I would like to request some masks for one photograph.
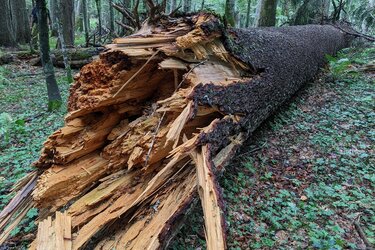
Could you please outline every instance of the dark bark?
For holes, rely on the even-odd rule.
[[[261,0],[260,7],[259,20],[258,18],[257,25],[258,27],[262,27],[275,26],[276,22],[276,16],[277,0]]]
[[[189,13],[191,9],[191,0],[183,0],[183,9],[184,13]]]
[[[111,32],[114,32],[115,28],[114,23],[114,10],[112,5],[113,1],[111,0],[109,0],[109,20],[110,28]]]
[[[51,35],[56,37],[58,36],[57,25],[57,19],[59,14],[56,7],[59,2],[59,0],[50,0],[49,2],[49,6],[51,21]]]
[[[251,0],[248,0],[247,5],[246,20],[246,22],[245,27],[249,27],[250,23],[251,6]]]
[[[84,29],[85,37],[86,47],[88,46],[89,40],[89,26],[88,11],[87,0],[82,0],[82,9]]]
[[[10,47],[15,45],[15,39],[11,21],[11,8],[9,0],[0,0],[0,7],[1,5],[0,12],[0,46],[5,46]]]
[[[12,0],[11,2],[10,0],[11,6],[11,14],[13,27],[13,31],[15,35],[15,39],[17,43],[25,44],[29,42],[30,40],[30,33],[27,9],[26,8],[26,4],[25,0]]]
[[[98,22],[98,31],[100,37],[102,34],[102,15],[101,4],[101,0],[95,0],[97,12]]]
[[[60,21],[61,19],[63,37],[67,47],[74,47],[74,20],[75,22],[74,13],[74,0],[59,0],[60,2]]]
[[[329,1],[325,0],[304,0],[303,2],[297,10],[295,16],[294,21],[294,25],[299,25],[323,23],[324,19],[328,18],[329,12]]]
[[[49,35],[48,22],[48,16],[46,4],[46,0],[36,0],[36,5],[38,9],[38,17],[39,35],[39,39],[41,59],[46,79],[47,90],[48,94],[48,101],[49,99],[48,108],[49,110],[53,110],[61,105],[61,97],[59,89],[56,81],[54,69],[50,57]]]
[[[226,0],[225,11],[225,19],[227,23],[228,24],[233,27],[235,27],[235,1],[233,0]]]

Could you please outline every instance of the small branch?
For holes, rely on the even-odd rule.
[[[129,80],[123,84],[123,85],[113,96],[113,98],[117,96],[127,85],[130,82],[141,72],[154,57],[158,54],[160,50],[157,50],[145,63],[135,74],[134,73],[130,79],[129,77]]]
[[[115,20],[116,25],[117,24],[123,28],[128,30],[132,32],[136,31],[135,30],[134,28],[119,21]]]
[[[361,37],[369,41],[374,42],[375,42],[375,37],[370,36],[365,34],[363,34],[354,30],[355,32],[355,33],[348,31],[344,29],[337,25],[332,24],[330,24],[334,27],[342,31],[343,32],[356,37]]]

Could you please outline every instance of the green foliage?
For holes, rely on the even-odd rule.
[[[19,69],[17,65],[7,65],[0,68],[0,74],[5,80],[0,82],[0,105],[1,109],[0,118],[0,183],[0,212],[12,197],[8,195],[11,188],[16,182],[32,169],[31,164],[38,158],[42,144],[48,135],[63,125],[63,119],[66,111],[65,105],[51,112],[46,112],[48,99],[46,89],[44,75],[41,68],[36,72],[36,75],[31,77],[27,75],[17,73]],[[35,224],[36,210],[31,210],[26,217],[12,234],[14,236],[17,232],[30,233],[35,230]],[[63,96],[63,103],[66,103],[69,85],[65,81],[65,72],[57,69],[56,73],[60,89]],[[23,68],[23,72],[29,70],[36,70],[32,69]]]

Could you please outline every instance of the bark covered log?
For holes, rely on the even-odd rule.
[[[324,64],[326,54],[333,54],[348,45],[349,37],[335,27],[314,25],[294,27],[252,29],[246,30],[234,29],[224,30],[217,17],[207,14],[199,14],[195,16],[175,19],[161,19],[159,25],[142,28],[137,34],[124,38],[116,39],[98,59],[82,68],[70,91],[69,110],[65,126],[50,136],[44,145],[40,159],[34,164],[39,170],[39,176],[33,192],[33,201],[27,200],[40,209],[40,220],[46,219],[63,208],[72,219],[72,249],[156,249],[165,247],[173,233],[177,220],[183,216],[191,203],[199,196],[204,211],[207,245],[209,249],[225,249],[225,206],[217,180],[238,147],[262,122],[307,81],[313,77]],[[10,207],[25,207],[17,203]]]

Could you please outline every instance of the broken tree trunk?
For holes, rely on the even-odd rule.
[[[20,202],[32,204],[40,209],[40,221],[47,219],[57,211],[63,210],[71,217],[72,237],[72,249],[156,249],[165,247],[176,228],[176,223],[186,212],[192,202],[199,197],[204,211],[207,245],[208,249],[226,249],[225,233],[224,204],[217,180],[238,147],[262,122],[307,81],[313,77],[324,63],[325,54],[333,54],[347,45],[350,37],[334,27],[314,25],[293,27],[252,29],[246,30],[235,29],[225,30],[215,16],[202,13],[197,15],[172,19],[161,19],[158,25],[146,25],[135,35],[116,39],[98,59],[83,67],[70,90],[69,109],[65,126],[51,135],[45,143],[40,158],[35,164],[39,171],[39,177],[30,184],[33,189],[32,198],[10,203],[10,207],[27,207]],[[45,238],[43,231],[38,231],[38,239]],[[34,241],[32,248],[38,247],[38,242]]]

